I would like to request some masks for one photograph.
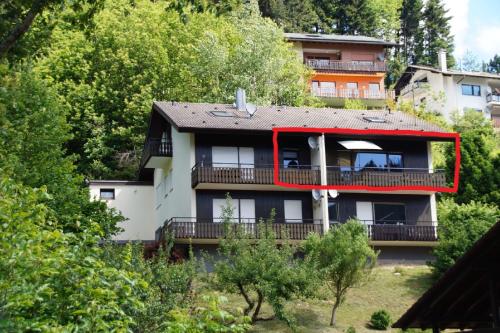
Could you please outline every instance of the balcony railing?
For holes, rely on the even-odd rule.
[[[316,70],[325,71],[346,71],[369,72],[386,72],[386,64],[383,62],[361,61],[353,61],[331,60],[311,59],[307,59],[306,64],[310,67]]]
[[[223,224],[221,218],[214,218],[175,217],[168,220],[159,232],[161,234],[165,232],[169,233],[176,239],[210,239],[214,240],[222,238],[226,236],[228,231],[233,232],[239,231],[241,235],[246,235],[250,238],[257,238],[267,229],[260,229],[261,225],[254,219],[248,219],[234,220],[235,223]],[[409,222],[385,224],[379,222],[369,221],[360,221],[365,225],[367,234],[370,240],[375,241],[413,241],[432,242],[437,241],[437,227],[430,221],[425,221],[413,222],[418,224],[404,224]],[[323,227],[320,220],[305,219],[299,220],[291,220],[277,219],[269,226],[278,239],[303,240],[311,233],[323,234]],[[332,228],[339,225],[339,223],[334,223],[329,226]]]
[[[143,150],[143,155],[141,161],[141,166],[145,165],[151,157],[172,157],[172,142],[166,141],[159,139],[149,139],[145,144]]]
[[[251,184],[274,185],[274,170],[272,165],[263,166],[248,164],[219,164],[209,165],[197,164],[192,169],[192,188],[196,187],[199,183],[234,184]],[[320,178],[319,167],[301,165],[296,168],[280,168],[280,172],[279,177],[280,181],[294,184],[305,185],[320,185]]]
[[[494,102],[500,102],[500,95],[492,93],[488,93],[486,96],[486,99],[487,103]]]
[[[356,185],[378,187],[405,186],[416,186],[447,187],[444,170],[439,169],[431,170],[424,168],[394,168],[390,169],[370,168],[365,168],[358,170],[350,168],[334,166],[327,166],[327,185]],[[192,169],[192,188],[202,183],[221,184],[251,184],[274,185],[274,170],[272,166],[266,166],[262,167],[249,164],[219,164],[212,166],[197,164]],[[284,168],[280,166],[279,180],[288,184],[303,185],[320,185],[320,172],[317,166],[301,166],[294,168]]]
[[[355,185],[379,187],[404,186],[419,186],[442,187],[446,187],[446,178],[444,170],[438,169],[431,170],[424,168],[394,168],[390,169],[370,168],[365,168],[358,170],[347,167],[329,166],[327,169],[327,185]]]
[[[226,224],[222,223],[222,219],[182,217],[175,217],[166,222],[165,226],[166,230],[172,234],[175,239],[216,239],[223,238],[228,230],[235,232],[240,232],[250,238],[258,238],[261,233],[266,231],[259,228],[266,227],[266,224],[261,225],[254,219],[248,219],[234,220],[235,223]],[[306,219],[298,220],[292,220],[276,219],[275,223],[268,225],[275,234],[277,239],[304,240],[311,233],[322,233],[322,224],[319,224],[319,220]]]
[[[325,88],[313,88],[312,91],[313,96],[319,97],[332,98],[337,98],[360,99],[395,99],[395,94],[394,90],[386,90],[382,91],[378,90],[362,89],[347,89]]]

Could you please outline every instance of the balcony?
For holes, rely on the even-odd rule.
[[[318,71],[330,71],[334,72],[338,71],[340,72],[344,71],[365,72],[386,72],[386,66],[385,62],[361,61],[350,61],[332,60],[310,59],[306,59],[306,65]]]
[[[222,219],[183,217],[173,217],[165,223],[164,229],[172,235],[177,240],[198,239],[217,240],[225,236],[229,228],[234,232],[238,230],[242,232],[250,238],[258,238],[263,230],[259,229],[267,224],[261,225],[254,219],[242,219],[236,223],[226,224],[221,223]],[[271,229],[275,234],[277,239],[304,240],[311,233],[322,233],[322,225],[319,220],[306,219],[294,221],[281,219],[276,219],[276,222],[271,224]]]
[[[159,168],[163,167],[165,163],[168,158],[172,157],[172,142],[166,141],[159,139],[149,139],[146,143],[143,150],[143,155],[141,161],[141,167],[148,168]]]
[[[487,103],[500,103],[500,95],[493,93],[489,93],[486,95],[486,99]]]
[[[349,167],[329,166],[327,169],[327,185],[358,186],[383,187],[417,186],[440,187],[446,187],[446,178],[444,170],[439,169],[431,170],[424,168],[398,168],[388,169],[372,168],[366,167],[361,170],[353,169]]]
[[[192,180],[192,187],[195,188],[200,184],[243,184],[266,185],[274,185],[274,170],[272,165],[262,166],[247,164],[230,164],[226,165],[218,163],[216,166],[198,164],[193,167],[191,172]],[[319,167],[302,165],[295,168],[280,168],[279,179],[284,182],[302,185],[320,185],[320,178]]]
[[[332,107],[345,107],[345,99],[359,99],[368,107],[385,107],[387,99],[395,99],[395,94],[394,90],[387,90],[379,91],[381,90],[358,89],[346,89],[324,88],[313,88],[311,91],[312,95],[321,98],[326,105]]]
[[[263,230],[259,228],[267,226],[256,223],[255,219],[243,219],[237,223],[225,224],[221,223],[221,219],[186,217],[175,217],[168,220],[158,232],[160,239],[166,231],[173,237],[176,242],[182,243],[194,242],[202,240],[208,243],[217,243],[217,241],[227,235],[228,229],[233,232],[238,230],[249,238],[258,238]],[[373,221],[361,221],[365,226],[367,234],[370,240],[374,242],[380,241],[387,242],[437,242],[437,227],[433,225],[431,221],[419,221],[418,224],[405,224],[407,221],[397,221],[401,224],[373,224]],[[323,227],[320,220],[307,220],[293,221],[281,219],[277,219],[276,222],[271,224],[271,229],[279,240],[287,239],[296,241],[305,240],[309,234],[314,233],[323,234]],[[333,228],[340,224],[334,223],[329,227]]]

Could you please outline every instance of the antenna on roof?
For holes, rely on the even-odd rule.
[[[253,104],[249,103],[247,103],[246,106],[246,110],[249,115],[249,119],[250,118],[255,114],[257,110],[257,106]]]

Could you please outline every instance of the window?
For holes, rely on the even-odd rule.
[[[369,83],[369,88],[370,92],[378,92],[380,91],[380,87],[379,83]]]
[[[393,171],[401,171],[403,167],[403,159],[402,154],[392,153],[388,154],[388,153],[361,152],[360,152],[356,153],[355,166],[354,164],[355,171],[371,170],[384,171],[388,170]]]
[[[363,117],[363,119],[369,122],[374,123],[386,123],[387,121],[388,120],[378,117],[373,117],[365,116],[367,117]]]
[[[100,189],[100,199],[105,200],[114,200],[115,198],[115,189]]]
[[[213,146],[212,149],[212,163],[214,167],[233,168],[243,167],[246,168],[253,168],[254,164],[254,149],[251,147],[235,147]]]
[[[334,222],[338,222],[338,205],[336,201],[329,200],[328,202],[328,206],[329,218],[330,223]]]
[[[406,221],[406,210],[404,204],[390,203],[374,203],[373,206],[375,218],[375,224],[404,224]]]
[[[475,96],[481,96],[480,86],[479,85],[463,84],[462,85],[462,95]]]
[[[299,166],[298,151],[296,150],[284,150],[283,153],[283,162],[284,168],[298,168]]]
[[[233,117],[235,116],[234,113],[225,111],[210,111],[210,114],[217,117]]]
[[[231,204],[233,208],[232,222],[239,223],[255,223],[255,199],[231,199]],[[223,210],[227,204],[226,199],[213,199],[213,222],[218,223],[223,222],[222,218],[223,214]]]
[[[300,200],[284,200],[284,208],[285,222],[288,223],[302,223],[302,201]]]

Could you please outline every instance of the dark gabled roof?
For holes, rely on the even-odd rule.
[[[160,113],[164,118],[180,131],[189,132],[212,130],[259,132],[270,132],[277,127],[326,128],[368,129],[391,130],[410,130],[432,132],[447,132],[438,126],[403,112],[390,112],[383,110],[354,110],[323,108],[279,106],[259,106],[256,113],[250,119],[245,111],[237,111],[233,105],[227,104],[160,102],[154,102],[153,109]],[[386,120],[386,122],[370,122],[365,118],[376,117]],[[232,116],[215,116],[221,112],[225,112]]]
[[[491,296],[495,297],[498,308],[500,297],[500,222],[496,224],[439,279],[392,327],[397,328],[427,328],[438,327],[442,329],[446,328],[465,329],[490,328],[493,322],[491,314]]]
[[[393,42],[386,41],[382,39],[375,38],[366,36],[352,35],[323,34],[305,33],[285,33],[285,38],[290,41],[318,42],[325,43],[338,43],[361,44],[366,44],[386,46],[398,46],[398,44]]]

